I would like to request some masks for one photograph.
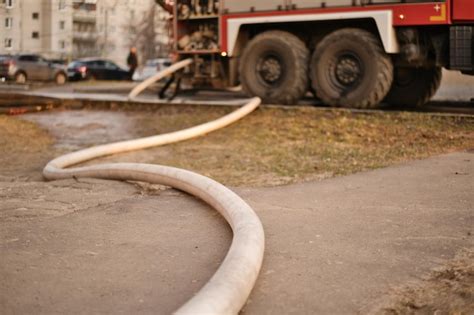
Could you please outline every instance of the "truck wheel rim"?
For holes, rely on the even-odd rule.
[[[351,52],[343,52],[335,57],[333,62],[329,64],[328,70],[328,74],[331,79],[333,85],[340,90],[347,90],[356,87],[361,81],[364,75],[364,69],[363,64],[360,59],[357,55]]]
[[[258,76],[266,85],[273,86],[278,85],[280,81],[283,76],[284,70],[284,66],[281,60],[277,55],[273,54],[268,54],[258,60],[256,69]]]

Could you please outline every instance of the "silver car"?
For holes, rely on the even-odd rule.
[[[133,75],[132,79],[135,81],[143,81],[168,67],[172,64],[170,59],[166,58],[159,58],[155,59],[150,59],[146,61],[145,65],[141,68],[137,69]]]
[[[20,84],[26,83],[28,81],[53,81],[58,84],[63,84],[67,82],[67,69],[65,65],[54,63],[45,59],[39,55],[33,54],[21,54],[17,55],[6,55],[0,56],[0,78],[3,78],[7,80],[12,80]]]

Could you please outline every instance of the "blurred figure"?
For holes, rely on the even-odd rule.
[[[127,58],[127,64],[129,68],[129,79],[132,80],[133,75],[138,65],[138,61],[137,54],[136,55],[137,49],[134,47],[133,46],[130,50],[130,52]]]

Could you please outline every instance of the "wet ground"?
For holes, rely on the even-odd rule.
[[[39,114],[30,114],[22,116],[22,119],[36,123],[43,128],[48,130],[48,132],[55,140],[54,147],[63,151],[75,151],[82,148],[101,144],[130,139],[136,136],[135,129],[134,118],[137,114],[113,111],[63,111],[47,112]]]

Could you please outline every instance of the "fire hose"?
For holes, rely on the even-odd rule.
[[[191,139],[228,126],[249,114],[258,107],[261,101],[259,98],[253,98],[247,104],[235,111],[216,120],[176,132],[98,146],[67,154],[50,161],[43,170],[44,177],[48,180],[72,178],[94,178],[111,180],[140,181],[169,186],[181,190],[201,199],[217,210],[228,222],[233,232],[232,243],[223,262],[215,273],[199,292],[174,313],[179,314],[237,314],[244,305],[255,283],[262,265],[264,248],[264,233],[262,225],[258,217],[251,207],[236,194],[218,182],[199,174],[186,170],[166,166],[134,163],[112,163],[81,167],[67,168],[83,162],[109,155],[153,147]],[[130,93],[131,99],[150,84],[190,64],[192,60],[187,59],[177,63],[141,84]]]

